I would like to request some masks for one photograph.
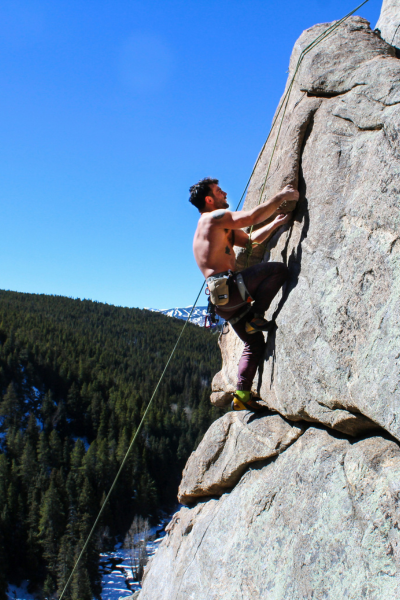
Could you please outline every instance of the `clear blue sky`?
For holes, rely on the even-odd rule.
[[[287,0],[283,2],[262,0],[0,0],[0,125],[2,142],[0,152],[0,288],[91,299],[123,306],[165,308],[190,305],[203,281],[192,256],[192,237],[198,213],[188,202],[188,186],[205,176],[218,177],[234,208],[268,130],[287,77],[288,62],[294,42],[304,29],[314,24],[339,19],[356,6],[357,0]],[[371,0],[360,12],[375,26],[380,10],[381,0]]]

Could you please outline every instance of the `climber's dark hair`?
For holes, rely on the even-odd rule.
[[[210,185],[219,183],[219,180],[207,177],[190,187],[189,189],[190,193],[189,201],[198,208],[199,212],[203,211],[205,207],[205,196],[212,196]]]

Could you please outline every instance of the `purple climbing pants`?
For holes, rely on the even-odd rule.
[[[259,364],[265,349],[264,334],[260,332],[251,334],[246,333],[245,326],[254,314],[263,314],[269,307],[273,299],[288,278],[288,269],[284,264],[266,262],[244,269],[241,273],[247,289],[254,301],[251,311],[246,314],[232,326],[239,337],[245,344],[238,366],[238,377],[237,390],[250,391]],[[216,307],[216,313],[227,320],[235,316],[243,307],[237,308],[243,301],[236,283],[235,273],[229,281],[229,303],[221,307]]]

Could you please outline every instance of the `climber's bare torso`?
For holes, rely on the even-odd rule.
[[[200,217],[199,223],[195,234],[193,248],[196,261],[204,276],[206,278],[214,274],[230,270],[235,271],[236,256],[233,249],[234,241],[233,230],[222,228],[213,227],[212,218],[211,213]]]
[[[292,186],[288,186],[269,200],[248,211],[233,212],[228,210],[227,195],[217,184],[210,185],[212,196],[206,196],[206,205],[199,219],[193,242],[193,250],[196,261],[205,278],[215,274],[230,270],[235,271],[236,258],[233,250],[233,246],[245,247],[249,240],[249,236],[242,228],[260,223],[271,216],[285,200],[298,200],[299,194]],[[252,241],[256,243],[262,243],[276,229],[290,220],[290,213],[288,214],[278,214],[274,220],[253,232]]]
[[[221,222],[230,211],[226,210],[228,207],[226,200],[226,193],[221,190],[218,185],[214,184],[214,195],[216,207],[213,211],[203,213],[200,217],[193,241],[193,250],[196,261],[205,278],[217,273],[224,272],[230,270],[235,271],[236,259],[233,246],[245,246],[248,239],[248,235],[239,229],[234,230],[224,227]]]

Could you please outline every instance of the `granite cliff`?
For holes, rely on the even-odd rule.
[[[297,74],[264,192],[268,197],[290,182],[299,186],[300,198],[292,224],[252,255],[251,261],[270,260],[286,262],[291,272],[290,282],[266,315],[277,320],[275,331],[268,338],[266,355],[253,389],[266,405],[264,414],[228,413],[213,424],[185,467],[178,497],[185,506],[172,519],[165,539],[147,568],[139,600],[210,600],[397,599],[400,595],[400,200],[400,64],[397,39],[400,28],[400,0],[385,0],[376,30],[360,17],[351,17],[336,32],[306,56]],[[222,406],[230,403],[242,344],[232,331],[220,339],[223,367],[213,381],[212,403]],[[246,196],[245,209],[257,205],[275,140],[274,131],[260,157]],[[289,82],[301,51],[330,25],[321,23],[304,32],[294,46],[290,63]],[[246,264],[244,254],[238,254],[238,266]]]

